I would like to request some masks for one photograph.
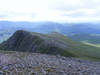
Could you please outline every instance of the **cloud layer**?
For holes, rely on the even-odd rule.
[[[64,22],[87,22],[100,21],[100,0],[0,0],[0,20],[4,20],[17,21],[47,21]]]

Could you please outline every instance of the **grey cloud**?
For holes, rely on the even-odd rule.
[[[78,17],[82,17],[87,16],[83,14],[85,13],[74,13],[72,14],[64,14],[61,16],[69,16],[75,18],[76,17],[77,18]]]
[[[0,15],[0,18],[4,18],[8,17],[8,15]]]
[[[91,9],[95,9],[99,7],[100,7],[100,0],[70,0],[71,1],[73,2],[71,3],[69,3],[69,0],[64,0],[59,1],[59,0],[58,1],[56,0],[56,2],[51,2],[52,4],[51,3],[49,7],[52,9],[59,10],[71,11],[69,10],[76,10],[84,8]],[[73,3],[75,2],[76,1],[77,4],[74,5]],[[77,2],[80,1],[79,3]]]

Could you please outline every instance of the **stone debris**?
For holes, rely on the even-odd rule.
[[[87,60],[83,60],[76,58],[67,57],[57,56],[43,54],[35,53],[16,53],[12,52],[14,53],[3,53],[5,54],[0,53],[0,75],[7,75],[5,74],[12,75],[100,75],[100,62],[96,62]]]

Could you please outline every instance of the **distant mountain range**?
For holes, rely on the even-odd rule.
[[[67,35],[81,33],[90,33],[88,34],[93,33],[100,33],[100,25],[99,27],[100,23],[92,23],[94,24],[90,23],[61,23],[63,24],[52,22],[23,22],[25,21],[21,22],[17,22],[5,21],[0,21],[0,31],[3,30],[13,30],[11,31],[22,30],[20,29],[25,30],[36,32],[44,33],[56,31],[64,34]]]
[[[81,35],[82,37],[80,38],[81,40],[82,41],[84,41],[84,39],[86,40],[90,40],[88,41],[93,43],[93,41],[98,42],[99,42],[97,39],[97,41],[93,38],[97,38],[97,36],[89,36],[92,34],[100,34],[100,23],[63,23],[47,22],[24,22],[26,21],[20,22],[4,21],[0,21],[0,43],[6,40],[15,32],[17,31],[15,30],[25,30],[33,32],[45,33],[54,32],[58,32],[62,34],[67,36],[73,40],[78,41],[80,41],[79,38],[80,37],[76,37],[75,35],[79,35],[79,36]],[[84,38],[86,37],[87,37],[89,38]]]

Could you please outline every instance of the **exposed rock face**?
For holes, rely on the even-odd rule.
[[[0,46],[3,50],[13,50],[18,51],[33,52],[45,53],[50,54],[60,54],[61,53],[62,55],[64,48],[68,47],[65,45],[66,44],[56,41],[54,40],[56,39],[49,37],[51,36],[43,35],[45,34],[33,33],[25,31],[19,30],[20,31],[16,31],[12,37],[10,37],[7,41],[3,42]]]

